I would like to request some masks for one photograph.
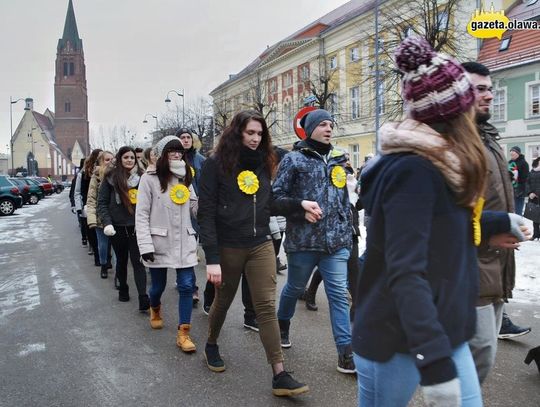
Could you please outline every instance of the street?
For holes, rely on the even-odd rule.
[[[119,303],[111,274],[107,280],[99,278],[99,268],[93,265],[93,259],[82,246],[75,216],[70,213],[68,196],[66,192],[46,198],[37,205],[23,207],[12,216],[0,218],[0,340],[1,362],[0,406],[225,406],[356,406],[356,378],[336,372],[337,357],[331,334],[326,300],[321,287],[317,299],[319,312],[308,312],[301,301],[291,325],[292,348],[285,351],[287,369],[294,371],[294,377],[308,384],[311,390],[307,395],[291,399],[275,398],[271,392],[271,374],[257,333],[243,329],[242,305],[238,294],[230,311],[219,340],[220,350],[227,367],[225,373],[212,373],[206,367],[203,355],[207,326],[207,317],[200,306],[193,311],[193,338],[198,348],[195,354],[184,354],[176,347],[177,301],[173,275],[169,273],[168,285],[163,297],[165,329],[154,331],[150,328],[147,315],[138,312],[135,286],[130,272],[131,302]],[[540,345],[540,298],[521,297],[530,299],[514,301],[506,308],[516,324],[533,326],[532,333],[514,341],[500,341],[496,367],[483,387],[485,406],[540,406],[540,378],[536,365],[527,366],[522,362],[529,348]],[[200,265],[196,271],[199,288],[204,288],[205,269]],[[540,243],[527,241],[528,249],[522,253],[540,253]],[[278,276],[278,294],[287,276]],[[422,406],[419,394],[410,405]]]

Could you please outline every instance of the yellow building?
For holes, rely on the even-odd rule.
[[[366,155],[376,151],[376,118],[380,125],[387,121],[401,118],[402,110],[398,76],[393,68],[392,53],[399,42],[408,35],[429,35],[450,54],[459,55],[460,60],[474,60],[477,55],[477,44],[475,39],[467,34],[466,25],[474,8],[474,2],[461,1],[449,4],[441,0],[422,6],[422,2],[409,2],[402,0],[380,1],[378,32],[379,46],[377,59],[375,47],[375,1],[353,0],[334,10],[263,51],[252,63],[220,85],[209,94],[213,99],[214,121],[218,134],[238,110],[255,108],[263,113],[270,128],[274,144],[290,149],[297,139],[293,130],[295,113],[307,103],[326,108],[333,114],[337,124],[333,144],[350,152],[352,167],[359,168]],[[376,115],[376,82],[380,93],[378,115]],[[448,39],[436,35],[437,32],[448,32]]]

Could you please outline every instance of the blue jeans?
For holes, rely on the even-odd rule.
[[[515,209],[515,213],[521,216],[522,215],[523,215],[524,204],[525,198],[523,197],[514,197]]]
[[[195,276],[193,267],[176,269],[176,282],[179,295],[178,307],[179,317],[179,324],[190,324],[193,304],[192,295],[195,282]],[[150,305],[155,308],[161,304],[161,296],[166,286],[167,276],[167,268],[149,268],[151,277],[151,286],[149,291]]]
[[[364,407],[406,407],[420,382],[420,376],[413,357],[408,354],[396,353],[388,362],[375,362],[354,354],[354,360],[357,372],[358,392],[358,405]],[[461,387],[462,407],[477,407],[482,406],[482,399],[480,386],[473,359],[467,343],[463,343],[454,349],[452,358],[456,366]]]
[[[108,259],[109,241],[109,237],[104,234],[103,229],[104,228],[96,227],[95,229],[97,238],[99,257],[100,263],[102,266],[107,264]]]
[[[341,249],[335,253],[331,254],[323,252],[304,251],[288,253],[288,275],[287,282],[281,293],[278,314],[278,319],[288,321],[294,316],[297,300],[303,293],[313,269],[317,266],[322,277],[329,304],[330,316],[334,340],[340,354],[345,346],[351,344],[351,332],[347,291],[347,264],[350,252],[346,249]]]

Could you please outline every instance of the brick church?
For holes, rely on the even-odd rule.
[[[89,132],[86,72],[82,40],[79,36],[72,0],[69,0],[62,38],[59,39],[57,47],[55,69],[54,96],[55,100],[54,113],[47,109],[41,114],[33,110],[33,101],[30,97],[26,99],[25,112],[13,136],[13,168],[26,168],[28,174],[44,176],[51,175],[56,178],[64,178],[74,173],[74,169],[79,166],[80,159],[89,154]]]

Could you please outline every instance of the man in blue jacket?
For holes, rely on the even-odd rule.
[[[346,187],[346,174],[343,168],[346,162],[345,155],[332,147],[331,142],[334,123],[330,114],[325,110],[320,109],[311,112],[302,119],[300,124],[305,130],[307,138],[296,143],[292,152],[286,155],[281,162],[273,187],[275,211],[280,214],[287,218],[285,246],[288,258],[288,280],[281,294],[278,313],[283,348],[291,347],[289,336],[290,321],[294,314],[297,300],[302,294],[313,269],[317,266],[322,276],[329,304],[332,329],[338,353],[337,371],[351,374],[355,372],[351,343],[351,332],[349,318],[349,306],[347,298],[347,263],[352,245],[352,224],[349,208],[349,199]]]

